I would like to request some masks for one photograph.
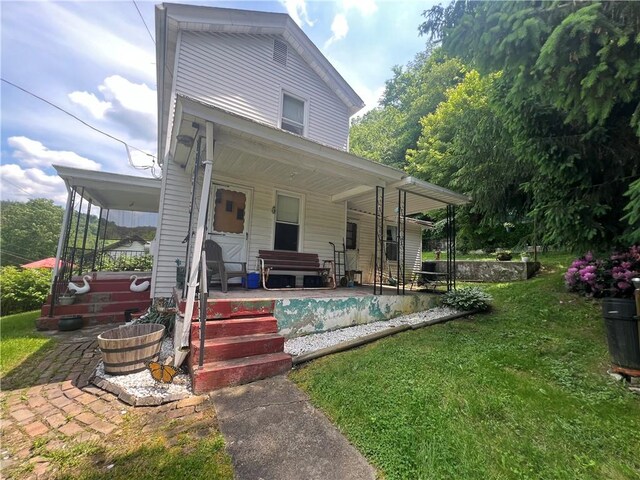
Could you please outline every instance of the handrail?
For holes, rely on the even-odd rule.
[[[199,290],[200,298],[199,321],[200,335],[199,339],[200,343],[198,366],[203,368],[204,358],[204,350],[206,327],[208,286],[207,281],[206,253],[203,248],[201,260],[200,277],[200,286]]]

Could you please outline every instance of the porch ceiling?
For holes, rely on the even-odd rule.
[[[398,189],[408,192],[406,213],[410,215],[444,207],[449,204],[460,205],[468,202],[470,198],[409,176],[403,171],[344,152],[276,128],[253,121],[186,97],[179,97],[175,121],[179,123],[177,137],[171,140],[175,147],[173,159],[190,171],[195,163],[196,147],[176,141],[181,134],[193,139],[202,134],[205,121],[214,123],[215,155],[213,170],[214,175],[246,179],[264,180],[276,185],[330,196],[334,202],[347,201],[348,209],[375,214],[375,202],[376,186],[385,186],[385,213],[391,213],[398,203]]]
[[[54,165],[58,174],[68,186],[74,188],[81,194],[84,187],[83,198],[91,200],[92,204],[106,209],[142,212],[158,212],[160,196],[161,183],[158,179],[138,177],[97,171],[92,171]]]

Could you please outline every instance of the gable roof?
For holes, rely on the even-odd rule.
[[[338,96],[347,107],[350,117],[365,106],[362,100],[288,14],[166,3],[156,6],[156,63],[157,73],[159,158],[162,163],[166,147],[166,131],[171,105],[171,96],[178,35],[179,31],[189,31],[281,35],[288,43],[306,62],[309,66]]]

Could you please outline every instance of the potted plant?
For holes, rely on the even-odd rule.
[[[503,250],[496,253],[496,259],[499,261],[509,261],[512,259],[512,255],[510,251],[506,250]]]
[[[75,293],[76,292],[67,290],[58,298],[58,304],[61,305],[71,305],[74,303],[75,299]]]
[[[640,341],[638,327],[638,315],[634,298],[634,287],[632,279],[640,276],[640,246],[632,246],[629,250],[614,253],[605,259],[596,259],[591,252],[582,257],[575,260],[565,274],[565,282],[569,290],[596,298],[603,298],[602,306],[609,350],[613,363],[623,368],[640,369]]]

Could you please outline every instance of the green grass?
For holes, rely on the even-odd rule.
[[[609,362],[599,304],[564,292],[562,270],[573,256],[558,254],[543,257],[543,273],[530,281],[484,286],[495,297],[493,313],[400,334],[353,351],[323,358],[292,374],[292,378],[309,393],[314,403],[325,411],[347,437],[388,479],[437,479],[444,478],[486,479],[536,478],[551,479],[640,479],[640,456],[636,453],[640,440],[640,400],[606,374]]]
[[[0,318],[0,377],[4,377],[11,371],[27,359],[31,359],[44,353],[56,342],[51,338],[38,333],[35,328],[35,321],[39,315],[39,311],[22,313],[6,316]]]
[[[168,421],[148,431],[143,431],[140,418],[127,420],[119,434],[108,441],[92,442],[78,442],[64,446],[48,445],[46,441],[33,446],[34,453],[42,456],[51,463],[54,469],[49,478],[83,480],[109,479],[114,480],[151,480],[164,479],[171,480],[194,479],[229,480],[233,479],[233,470],[230,458],[224,451],[224,440],[217,428],[214,416],[211,412],[204,419],[191,421],[185,420],[180,421],[178,426]],[[160,416],[155,421],[163,421]]]

